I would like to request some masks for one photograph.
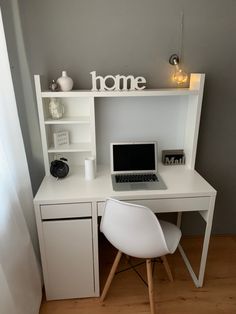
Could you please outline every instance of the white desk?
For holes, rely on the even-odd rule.
[[[105,167],[99,167],[96,179],[92,181],[85,181],[83,168],[76,174],[70,174],[66,179],[56,181],[52,176],[45,177],[35,198],[35,209],[46,292],[47,299],[58,299],[78,297],[99,296],[99,289],[98,230],[97,225],[97,217],[102,214],[104,201],[108,197],[113,197],[118,199],[146,205],[156,213],[167,212],[178,212],[177,224],[181,227],[181,214],[186,211],[198,211],[206,223],[203,247],[200,264],[199,273],[195,274],[185,253],[180,245],[179,250],[194,282],[197,287],[201,287],[203,283],[215,202],[216,192],[195,170],[191,170],[183,166],[160,166],[159,171],[168,188],[167,190],[145,191],[135,191],[115,192],[112,188],[109,169]]]

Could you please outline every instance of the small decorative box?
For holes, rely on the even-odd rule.
[[[181,165],[185,164],[185,157],[184,150],[163,150],[162,153],[162,163],[165,165]]]
[[[53,133],[54,144],[55,148],[57,148],[61,146],[69,145],[69,132],[67,131],[60,131],[62,132],[57,132]]]

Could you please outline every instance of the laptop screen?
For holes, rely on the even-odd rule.
[[[144,142],[140,143],[137,142],[133,143],[111,143],[111,167],[112,173],[121,172],[152,172],[156,171],[156,142]]]

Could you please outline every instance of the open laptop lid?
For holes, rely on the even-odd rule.
[[[126,174],[133,173],[155,173],[157,170],[157,143],[153,141],[154,142],[131,142],[115,143],[111,143],[110,147],[111,151],[111,174],[128,173]]]

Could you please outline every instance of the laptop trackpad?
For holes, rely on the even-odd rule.
[[[136,183],[138,184],[132,183],[134,184],[130,184],[130,188],[134,190],[140,190],[148,188],[146,187],[148,186],[144,183]]]

